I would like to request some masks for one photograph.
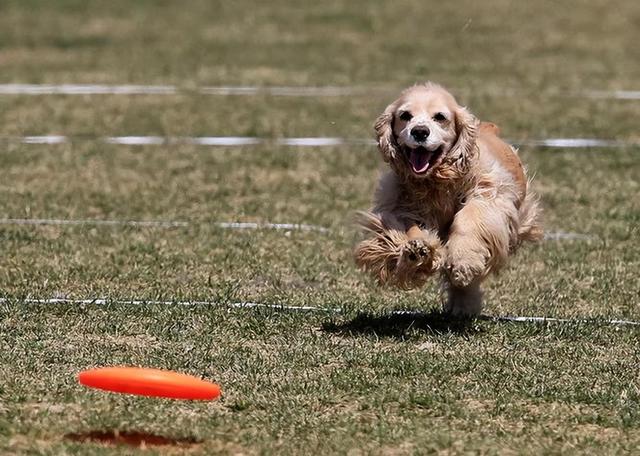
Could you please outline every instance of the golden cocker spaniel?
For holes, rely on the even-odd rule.
[[[439,85],[427,83],[409,88],[380,115],[375,124],[378,148],[391,169],[381,176],[371,210],[362,214],[360,222],[369,237],[358,244],[355,250],[356,263],[363,269],[373,274],[380,283],[407,289],[423,286],[430,276],[440,272],[447,292],[444,310],[455,315],[478,315],[483,307],[480,285],[490,272],[497,271],[524,240],[535,241],[543,238],[537,197],[531,190],[517,151],[498,137],[498,128],[493,124],[480,122]]]

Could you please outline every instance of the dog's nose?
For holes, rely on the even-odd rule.
[[[429,129],[425,127],[416,127],[411,130],[411,136],[418,142],[422,142],[426,140],[430,133]]]

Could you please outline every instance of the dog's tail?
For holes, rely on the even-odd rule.
[[[540,208],[539,199],[535,193],[528,191],[519,209],[519,220],[518,237],[519,241],[525,241],[536,242],[543,239],[544,233],[541,219],[542,217],[542,209]]]

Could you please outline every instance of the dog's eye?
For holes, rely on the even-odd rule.
[[[433,117],[434,120],[438,122],[442,122],[447,120],[446,116],[442,113],[438,112]]]
[[[410,121],[413,117],[411,113],[407,111],[403,111],[399,116],[401,120],[406,121]]]

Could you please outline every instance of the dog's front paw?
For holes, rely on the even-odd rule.
[[[445,269],[448,275],[450,282],[455,286],[461,288],[467,287],[477,279],[486,276],[486,262],[484,256],[477,252],[453,253],[450,251],[446,260]]]
[[[429,257],[430,253],[430,249],[422,239],[414,239],[407,242],[403,249],[402,254],[406,258],[406,262],[407,261],[413,262],[417,264],[422,262]]]
[[[400,268],[405,267],[411,269],[420,269],[425,271],[435,271],[441,265],[441,256],[439,252],[440,244],[435,242],[430,242],[426,239],[419,238],[410,240],[403,246],[400,256],[398,265]]]
[[[479,276],[482,271],[482,268],[475,267],[469,264],[455,264],[453,265],[449,265],[447,268],[448,273],[451,283],[457,287],[463,288],[468,286]]]
[[[432,274],[440,268],[442,264],[441,245],[439,240],[426,238],[413,239],[408,241],[402,246],[398,260],[395,273],[395,278],[398,285],[402,288],[415,288],[423,285]]]

